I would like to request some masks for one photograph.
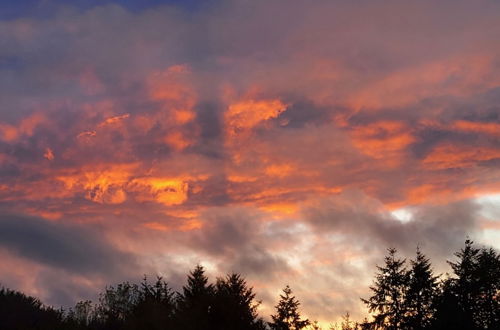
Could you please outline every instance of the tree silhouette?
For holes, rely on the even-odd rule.
[[[216,283],[215,290],[215,298],[213,303],[211,319],[213,324],[216,329],[223,330],[239,329],[244,330],[264,329],[264,322],[258,317],[257,308],[260,302],[255,302],[255,293],[253,293],[253,289],[248,287],[244,279],[240,275],[234,273],[223,278],[219,278]]]
[[[439,293],[436,297],[435,302],[436,310],[434,315],[434,319],[432,323],[431,329],[451,329],[464,330],[468,329],[467,321],[465,323],[464,315],[461,311],[459,306],[458,299],[455,293],[454,285],[451,279],[447,278],[440,283],[439,288]]]
[[[90,300],[81,301],[76,304],[74,308],[69,309],[65,316],[66,321],[72,325],[71,329],[85,329],[94,325],[99,322],[96,308]]]
[[[393,248],[388,249],[389,254],[385,258],[385,264],[383,267],[377,266],[379,271],[376,275],[374,285],[369,288],[374,294],[368,299],[361,299],[368,307],[369,311],[374,313],[374,319],[373,324],[375,327],[387,329],[401,329],[403,326],[404,318],[406,311],[404,301],[406,288],[408,284],[408,273],[405,268],[405,260],[396,258],[397,249]]]
[[[139,290],[139,298],[132,310],[126,326],[127,329],[149,329],[147,330],[173,329],[174,327],[173,321],[175,309],[174,294],[166,282],[163,281],[159,276],[154,284],[150,284],[145,276]]]
[[[461,312],[463,320],[462,324],[470,329],[474,329],[474,303],[479,292],[479,285],[477,275],[477,260],[480,250],[473,246],[473,241],[467,239],[465,242],[465,246],[458,252],[454,254],[459,260],[455,262],[448,261],[456,277],[451,280],[451,289],[456,295],[458,306]]]
[[[482,248],[477,258],[477,266],[478,288],[479,293],[477,296],[475,314],[474,319],[477,326],[486,329],[500,329],[500,255],[491,248],[488,249]]]
[[[276,306],[276,314],[272,315],[272,322],[268,323],[270,327],[275,330],[298,330],[307,327],[310,323],[308,319],[302,320],[298,309],[300,304],[300,303],[292,294],[291,288],[287,285],[283,290],[283,294],[280,294],[280,300]]]
[[[201,265],[197,265],[193,271],[192,270],[188,276],[187,285],[183,287],[183,293],[178,295],[177,306],[178,306],[176,316],[178,328],[188,330],[204,330],[211,329],[210,325],[211,317],[211,307],[214,297],[214,286],[208,283],[208,279],[205,275],[205,271]]]
[[[299,311],[300,302],[295,298],[288,284],[283,290],[271,322],[266,324],[256,312],[260,302],[255,300],[255,294],[241,275],[231,274],[217,280],[215,285],[210,284],[202,266],[197,266],[189,275],[181,293],[174,292],[160,276],[151,284],[146,278],[138,285],[127,282],[107,287],[100,296],[97,305],[88,300],[80,302],[66,312],[45,306],[39,300],[16,291],[0,288],[0,330],[119,330],[265,330],[269,327],[274,330],[320,329],[319,324],[302,318]],[[452,329],[457,330],[500,329],[500,254],[491,248],[477,248],[469,238],[462,249],[455,254],[456,259],[448,262],[454,273],[439,280],[432,272],[430,260],[417,248],[415,260],[410,260],[410,270],[405,269],[405,260],[398,258],[396,249],[389,249],[383,266],[377,266],[374,283],[370,288],[373,294],[370,298],[362,300],[373,315],[373,322],[366,319],[360,323],[351,321],[348,313],[344,315],[342,322],[330,327],[339,330],[369,329]]]
[[[340,325],[340,329],[343,330],[354,330],[358,329],[358,325],[354,322],[351,320],[349,312],[346,312],[342,317],[342,321]]]
[[[65,329],[66,325],[63,321],[62,313],[44,305],[36,298],[24,295],[23,293],[3,288],[0,288],[0,328],[8,330],[27,330],[31,329],[44,330],[52,330]]]
[[[136,284],[132,284],[128,282],[124,282],[117,285],[116,287],[110,286],[106,288],[104,293],[100,295],[99,302],[97,309],[97,316],[105,325],[105,329],[123,329],[127,320],[132,314],[133,310],[140,300],[140,292],[138,287]]]
[[[411,260],[411,268],[408,273],[408,283],[404,300],[406,313],[404,322],[406,326],[411,329],[424,329],[430,327],[434,314],[434,302],[438,288],[438,276],[434,276],[429,259],[417,247],[415,260]]]

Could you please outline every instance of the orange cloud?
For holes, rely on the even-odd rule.
[[[170,146],[176,150],[182,150],[191,145],[193,142],[190,138],[182,133],[177,131],[178,132],[174,132],[168,133],[165,137],[165,142]]]
[[[190,220],[184,221],[181,223],[172,224],[168,224],[157,222],[147,222],[142,225],[147,228],[152,230],[166,232],[175,231],[179,231],[186,232],[199,229],[203,227],[203,223],[197,220],[192,219]]]
[[[35,113],[21,120],[20,125],[16,126],[0,122],[0,139],[1,139],[7,142],[13,142],[17,140],[24,135],[29,137],[33,135],[35,129],[40,125],[47,122],[46,118],[43,114],[39,113]]]
[[[130,114],[124,114],[122,115],[110,117],[106,119],[97,126],[99,127],[103,127],[109,125],[115,124],[120,122],[130,117]]]
[[[0,133],[1,139],[7,142],[11,142],[17,139],[19,134],[17,128],[11,125],[0,123]]]
[[[265,174],[269,176],[278,177],[285,177],[291,174],[295,169],[294,165],[290,164],[274,164],[265,168]]]
[[[125,202],[128,195],[139,201],[153,201],[167,206],[183,204],[187,199],[189,187],[188,180],[191,178],[159,177],[145,177],[138,174],[141,172],[139,164],[126,164],[122,165],[114,165],[102,170],[81,170],[77,173],[68,175],[61,175],[56,178],[65,184],[66,189],[75,193],[84,193],[85,197],[90,200],[98,203],[107,204],[119,204]]]
[[[278,117],[281,113],[285,111],[288,105],[277,99],[271,100],[245,100],[234,103],[229,106],[225,114],[225,121],[227,133],[229,138],[243,134],[260,123],[266,120]]]
[[[116,165],[107,169],[99,170],[81,170],[74,174],[64,175],[58,176],[57,179],[65,184],[66,189],[75,193],[81,192],[85,192],[85,198],[98,203],[107,204],[119,204],[124,202],[127,197],[124,189],[132,174],[133,169],[137,167],[136,163],[127,165]]]
[[[411,129],[404,123],[393,121],[380,121],[363,126],[355,126],[350,132],[354,145],[363,153],[375,159],[385,160],[387,165],[393,167],[399,165],[402,160],[406,147],[416,140],[411,133]]]
[[[44,158],[45,158],[50,161],[54,160],[55,156],[54,158],[54,154],[52,150],[53,149],[47,148],[46,149],[44,154]]]
[[[79,133],[77,136],[77,138],[88,138],[95,137],[97,133],[95,132],[97,131],[86,131]]]
[[[414,67],[388,74],[385,78],[367,84],[367,88],[355,91],[346,103],[357,111],[364,109],[376,109],[404,107],[426,98],[443,95],[467,96],[497,85],[500,81],[498,77],[494,77],[489,74],[495,62],[495,58],[489,55],[479,55],[448,57],[444,59],[424,63]]]
[[[490,123],[474,122],[462,120],[454,122],[451,126],[451,128],[459,131],[475,133],[484,134],[495,136],[500,136],[500,124],[496,123]]]
[[[500,158],[500,149],[496,149],[483,147],[474,147],[451,145],[443,145],[434,149],[422,162],[425,167],[432,170],[459,168],[465,168],[475,166],[480,162]]]
[[[171,103],[175,106],[176,110],[190,109],[196,104],[196,96],[193,90],[188,84],[187,79],[190,73],[190,68],[186,65],[174,65],[161,72],[157,72],[149,78],[150,97],[154,100]]]
[[[149,178],[140,178],[132,180],[130,183],[131,190],[139,194],[137,198],[140,200],[153,200],[167,206],[178,205],[184,203],[188,198],[188,194],[189,184],[184,179],[178,178],[168,178],[153,177]]]

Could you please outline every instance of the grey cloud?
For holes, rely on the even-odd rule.
[[[125,266],[133,265],[134,261],[131,256],[118,250],[106,242],[104,237],[96,230],[91,230],[80,225],[67,225],[60,221],[52,222],[37,218],[20,215],[1,214],[0,219],[0,246],[7,249],[17,255],[24,258],[72,273],[87,274],[111,274],[123,271]]]
[[[480,207],[472,201],[468,200],[437,206],[420,206],[409,209],[413,214],[412,220],[408,222],[402,222],[387,213],[381,213],[377,208],[377,203],[357,191],[348,196],[344,196],[324,200],[316,207],[309,208],[304,210],[305,217],[313,228],[319,231],[334,232],[353,238],[368,249],[375,247],[383,251],[388,247],[393,246],[401,249],[404,253],[411,254],[418,245],[429,251],[429,255],[441,258],[448,256],[462,245],[467,235],[474,236],[478,228],[477,217]]]
[[[281,257],[272,253],[272,244],[276,242],[276,237],[272,237],[267,233],[263,222],[258,218],[259,214],[251,213],[248,209],[242,208],[229,208],[224,210],[220,210],[215,209],[204,214],[205,224],[204,229],[197,234],[191,237],[192,245],[200,251],[220,258],[220,267],[227,272],[239,272],[253,277],[272,278],[275,276],[277,271],[285,271],[289,269],[285,260]]]

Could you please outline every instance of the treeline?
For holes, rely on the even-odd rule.
[[[448,261],[453,274],[445,276],[438,276],[433,273],[430,261],[417,247],[415,259],[410,260],[408,267],[405,259],[397,258],[397,250],[390,248],[382,266],[377,266],[378,270],[371,290],[373,295],[367,299],[362,299],[373,317],[373,322],[366,321],[356,327],[363,329],[465,329],[471,330],[480,329],[500,329],[500,255],[491,248],[476,248],[471,240],[466,240],[464,248],[455,253],[456,261]]]
[[[230,274],[210,284],[202,266],[198,266],[187,275],[187,284],[177,293],[161,277],[151,282],[146,277],[139,285],[127,282],[106,288],[97,302],[83,301],[68,310],[58,310],[45,306],[37,299],[12,290],[0,289],[0,329],[19,330],[37,329],[42,330],[133,330],[166,330],[170,329],[183,330],[280,330],[321,329],[317,323],[301,317],[300,304],[288,285],[284,288],[278,299],[274,313],[266,323],[256,310],[260,303],[256,298],[253,290],[239,274]],[[334,324],[328,329],[339,330],[385,329],[500,329],[500,255],[492,248],[478,248],[468,239],[464,247],[455,254],[456,260],[448,262],[453,273],[445,275],[434,275],[430,261],[418,248],[414,259],[407,261],[398,257],[396,249],[389,249],[382,266],[378,266],[371,290],[372,295],[362,300],[366,305],[371,317],[360,322],[352,321],[347,312],[339,324]]]

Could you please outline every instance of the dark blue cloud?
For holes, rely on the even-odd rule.
[[[104,237],[94,230],[75,225],[68,225],[61,222],[52,222],[32,217],[19,215],[1,214],[0,219],[0,246],[21,257],[66,271],[87,274],[112,274],[120,271],[121,265],[133,263],[131,256],[125,253],[118,251],[112,246],[106,242]]]
[[[119,5],[133,12],[141,11],[163,5],[176,6],[188,11],[196,11],[209,5],[216,0],[73,0],[70,2],[63,0],[50,0],[46,1],[40,0],[24,0],[18,1],[4,0],[0,2],[0,20],[9,20],[24,17],[32,17],[43,18],[50,17],[62,6],[70,6],[75,9],[84,11],[99,6],[114,4]]]

